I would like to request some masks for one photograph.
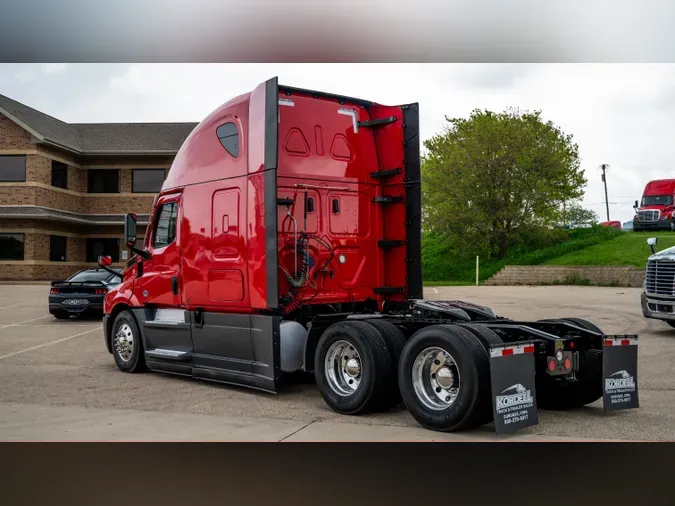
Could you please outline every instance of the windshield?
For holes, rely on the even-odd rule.
[[[673,201],[673,196],[647,196],[642,198],[641,206],[655,206],[659,205],[664,206],[672,205]]]
[[[90,270],[86,271],[83,271],[76,274],[69,278],[68,281],[73,282],[85,282],[98,281],[103,282],[108,281],[108,282],[117,280],[118,278],[112,275],[108,272],[104,270]],[[116,272],[120,272],[121,270],[115,269]]]

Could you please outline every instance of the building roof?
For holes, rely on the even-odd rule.
[[[198,123],[86,123],[70,124],[29,107],[8,97],[0,95],[0,112],[29,132],[41,142],[83,155],[106,154],[142,154],[175,155],[191,131],[196,127]]]

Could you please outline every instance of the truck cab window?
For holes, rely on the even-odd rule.
[[[152,240],[152,244],[154,248],[159,248],[172,244],[176,237],[176,231],[178,207],[176,202],[170,202],[162,205],[157,212],[157,218]]]
[[[238,131],[236,125],[230,122],[222,125],[215,130],[222,146],[234,157],[238,157],[239,148],[238,139]]]

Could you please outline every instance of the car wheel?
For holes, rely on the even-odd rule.
[[[133,315],[127,311],[122,311],[117,316],[114,322],[111,336],[112,342],[113,357],[118,368],[123,372],[132,373],[141,372],[147,370],[145,360],[144,351],[139,328]]]

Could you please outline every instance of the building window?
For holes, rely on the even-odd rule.
[[[152,243],[154,248],[159,248],[164,247],[172,243],[175,239],[176,235],[177,213],[178,207],[174,201],[163,205],[158,211],[157,219],[153,236]]]
[[[56,161],[52,161],[52,186],[64,189],[67,189],[67,165],[61,162]]]
[[[120,193],[120,173],[118,169],[111,170],[107,169],[90,169],[88,172],[88,193]]]
[[[24,260],[24,251],[25,235],[22,233],[0,233],[0,260]]]
[[[238,157],[239,148],[238,137],[238,131],[236,125],[230,122],[222,125],[215,130],[222,146],[234,157]]]
[[[59,262],[67,261],[66,260],[67,242],[67,238],[64,236],[50,235],[50,261]]]
[[[97,262],[99,256],[110,256],[113,262],[119,262],[120,252],[120,240],[112,238],[86,238],[86,262]]]
[[[26,155],[12,156],[5,155],[7,156],[0,156],[0,182],[26,182]]]
[[[164,169],[134,169],[132,173],[132,192],[137,193],[160,193],[166,174]]]

